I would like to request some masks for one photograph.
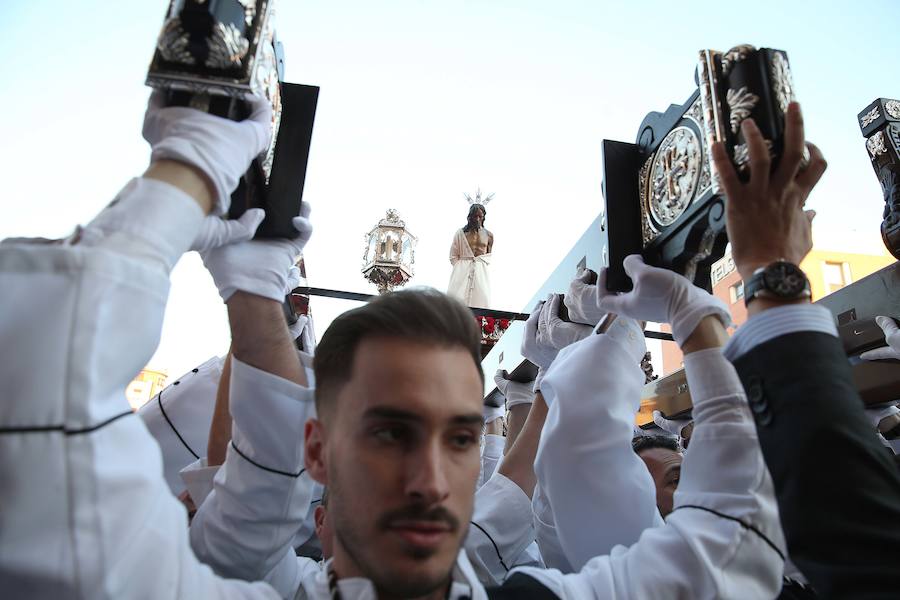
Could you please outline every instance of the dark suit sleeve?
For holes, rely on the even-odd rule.
[[[853,383],[850,367],[838,338],[818,332],[798,332],[778,337],[754,348],[733,362],[744,385],[757,428],[763,454],[772,476],[790,557],[822,597],[897,598],[900,593],[900,475],[875,435]]]

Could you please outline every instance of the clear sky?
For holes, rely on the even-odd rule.
[[[415,283],[444,289],[451,271],[447,256],[453,232],[463,224],[467,207],[462,192],[495,192],[485,225],[494,232],[493,308],[519,310],[601,209],[601,139],[632,141],[645,113],[687,100],[699,48],[727,49],[742,42],[787,50],[810,139],[821,147],[831,166],[809,204],[819,212],[817,240],[841,240],[853,229],[876,242],[883,202],[854,117],[877,96],[900,97],[896,60],[900,53],[900,2],[729,2],[423,1],[326,1],[278,0],[278,32],[285,48],[287,81],[321,86],[305,196],[312,203],[315,232],[305,256],[311,286],[373,292],[360,275],[364,235],[391,208],[396,208],[419,239]],[[4,185],[0,235],[61,236],[92,217],[130,177],[142,173],[150,153],[139,132],[149,90],[142,84],[167,4],[159,0],[117,2],[29,0],[0,6],[0,51],[5,58],[0,83],[0,160]],[[228,347],[227,324],[212,282],[195,255],[187,255],[175,269],[161,345],[151,363],[175,376]],[[315,298],[313,309],[319,337],[331,319],[354,303]]]

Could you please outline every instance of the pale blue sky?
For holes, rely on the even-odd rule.
[[[810,138],[822,148],[831,166],[809,204],[819,211],[817,240],[845,242],[853,229],[876,242],[882,202],[854,116],[877,96],[900,96],[896,60],[900,53],[900,2],[759,2],[749,3],[461,1],[318,2],[279,0],[277,33],[285,46],[288,81],[322,86],[306,189],[316,230],[306,256],[311,285],[370,292],[359,274],[364,234],[390,207],[397,208],[420,239],[415,282],[444,288],[451,269],[446,258],[453,231],[463,223],[466,208],[462,191],[496,192],[485,224],[495,233],[494,308],[518,310],[601,209],[601,139],[632,141],[645,114],[688,99],[698,49],[726,49],[741,42],[787,50]],[[167,3],[161,1],[83,2],[5,2],[0,10],[0,51],[6,59],[0,83],[2,138],[0,157],[5,185],[0,235],[64,235],[75,223],[87,221],[130,177],[144,170],[149,152],[139,133],[148,90],[142,83]],[[177,375],[227,347],[228,334],[213,286],[194,255],[177,266],[161,347],[152,363]],[[319,336],[333,316],[353,304],[317,299],[313,305]]]

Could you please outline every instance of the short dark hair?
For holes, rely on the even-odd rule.
[[[378,296],[365,305],[342,314],[331,323],[316,348],[314,359],[316,409],[321,415],[326,399],[334,396],[337,390],[350,379],[355,352],[361,341],[367,338],[380,337],[407,339],[412,342],[447,347],[461,347],[471,355],[481,381],[485,382],[481,364],[480,335],[473,313],[459,301],[432,288],[416,288]]]
[[[634,452],[638,454],[645,450],[656,448],[661,448],[680,453],[682,452],[681,446],[676,438],[662,435],[649,435],[645,436],[635,436],[632,440],[632,447]]]

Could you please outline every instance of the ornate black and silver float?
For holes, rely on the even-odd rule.
[[[881,186],[885,203],[881,231],[884,244],[894,257],[900,259],[900,100],[879,98],[858,114],[858,121],[863,135],[866,139],[866,148],[874,170]]]
[[[146,80],[147,85],[163,91],[168,105],[188,106],[236,120],[244,119],[249,112],[247,100],[254,96],[266,98],[273,106],[273,137],[269,149],[255,160],[233,194],[229,216],[234,219],[251,207],[263,207],[267,214],[257,233],[258,237],[292,237],[296,234],[290,220],[298,214],[302,195],[319,87],[284,83],[284,64],[282,47],[274,32],[274,0],[171,0]]]
[[[683,274],[697,285],[710,289],[710,266],[723,255],[727,241],[725,226],[725,200],[715,174],[710,149],[713,143],[724,142],[740,177],[748,177],[748,149],[740,128],[742,120],[752,117],[760,129],[776,164],[781,153],[787,105],[794,99],[794,88],[787,56],[783,51],[742,45],[725,52],[702,49],[696,77],[698,88],[683,105],[671,105],[665,113],[651,112],[643,120],[634,144],[604,140],[604,187],[609,244],[608,289],[624,292],[632,286],[621,264],[626,255],[640,252],[648,264],[671,269]]]

